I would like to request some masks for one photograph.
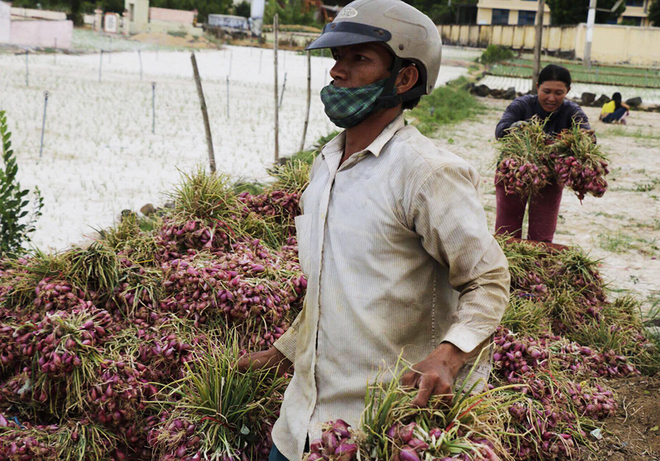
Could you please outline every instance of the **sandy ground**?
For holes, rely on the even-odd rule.
[[[608,125],[598,121],[599,108],[585,108],[602,148],[610,160],[609,189],[602,198],[586,197],[581,203],[570,190],[565,190],[562,200],[555,243],[580,246],[594,258],[600,260],[601,272],[614,291],[636,295],[643,303],[643,309],[647,311],[660,305],[660,131],[660,113],[632,112],[627,125]],[[485,106],[484,111],[472,120],[441,129],[437,134],[439,144],[471,162],[482,175],[483,200],[490,226],[494,231],[495,201],[493,182],[495,153],[494,127],[509,102],[485,98],[480,100]]]

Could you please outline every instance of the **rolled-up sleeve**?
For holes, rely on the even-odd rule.
[[[289,360],[293,363],[295,362],[296,349],[297,347],[298,330],[301,314],[298,314],[291,326],[290,326],[274,344],[274,347],[278,350]]]
[[[444,340],[452,343],[465,352],[470,352],[494,332],[501,319],[508,301],[510,279],[507,260],[497,242],[489,232],[483,207],[479,200],[476,188],[479,180],[478,173],[467,164],[457,162],[439,168],[432,172],[414,194],[412,210],[412,221],[426,251],[449,270],[449,284],[459,292],[459,301],[454,324],[450,326]]]

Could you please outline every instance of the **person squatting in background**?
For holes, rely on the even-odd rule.
[[[622,102],[622,96],[619,92],[615,92],[612,96],[612,100],[603,105],[599,119],[606,123],[620,123],[625,125],[626,123],[625,117],[629,114],[630,107]]]
[[[521,96],[513,101],[506,109],[496,128],[496,139],[506,136],[508,130],[515,129],[526,123],[535,115],[545,122],[544,132],[553,136],[572,126],[574,119],[583,129],[591,130],[587,116],[577,104],[566,99],[571,87],[571,76],[569,71],[561,66],[550,64],[540,72],[537,85],[537,94]],[[542,189],[534,197],[521,196],[513,192],[507,193],[502,183],[496,184],[496,216],[495,233],[501,235],[506,234],[516,238],[522,238],[522,228],[526,207],[529,200],[529,213],[528,240],[552,243],[556,228],[562,194],[563,186],[554,182]]]

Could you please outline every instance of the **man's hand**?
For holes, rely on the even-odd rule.
[[[418,394],[411,403],[415,406],[421,407],[427,405],[430,397],[434,395],[442,395],[449,405],[453,398],[452,389],[455,377],[460,369],[474,353],[465,353],[451,343],[446,342],[440,344],[426,359],[416,364],[401,377],[401,385],[419,389]]]
[[[240,371],[246,371],[252,369],[270,369],[277,374],[276,375],[281,377],[291,369],[293,364],[284,354],[274,347],[272,347],[267,350],[256,352],[249,354],[238,361],[237,365]]]

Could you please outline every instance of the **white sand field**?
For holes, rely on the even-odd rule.
[[[99,53],[78,55],[29,54],[29,83],[26,87],[25,55],[0,54],[0,109],[6,111],[19,166],[19,176],[23,187],[41,189],[45,204],[32,241],[42,249],[60,250],[94,235],[94,230],[110,226],[122,209],[138,209],[146,203],[161,204],[166,200],[161,194],[178,181],[181,171],[188,172],[207,161],[206,139],[190,59],[190,51],[105,52],[101,66]],[[218,169],[236,178],[264,179],[274,157],[274,75],[272,50],[244,47],[228,47],[222,50],[196,52],[208,108]],[[292,155],[300,145],[305,114],[307,79],[306,56],[293,52],[279,52],[279,92],[287,78],[280,113],[280,156]],[[312,103],[306,146],[335,129],[325,116],[319,96],[320,89],[329,82],[330,58],[316,58],[312,59]],[[443,67],[438,86],[467,72],[462,67]],[[45,90],[49,92],[43,154],[39,156]],[[152,82],[156,82],[156,128],[152,134]],[[140,76],[140,57],[142,61],[142,80]],[[99,65],[103,75],[99,83]]]

